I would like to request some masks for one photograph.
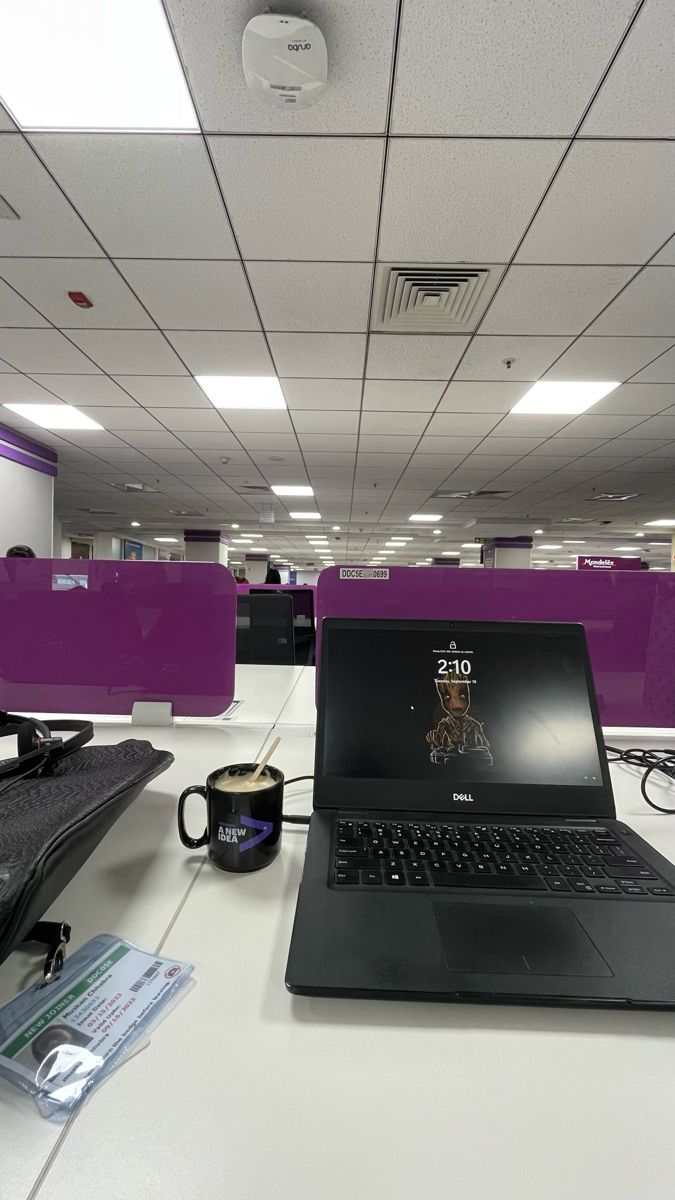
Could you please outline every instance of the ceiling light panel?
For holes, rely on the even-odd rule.
[[[195,375],[196,380],[212,404],[219,409],[286,409],[286,403],[277,376],[237,376]]]
[[[71,405],[63,404],[32,404],[8,403],[3,406],[17,415],[32,422],[45,429],[56,430],[102,430],[103,426],[90,418]]]
[[[321,514],[317,512],[312,512],[298,511],[296,512],[290,512],[289,515],[292,519],[299,520],[321,520]]]
[[[314,489],[310,486],[276,485],[272,485],[271,489],[273,493],[280,497],[306,497],[314,495]]]
[[[418,514],[413,514],[409,517],[409,521],[424,523],[436,522],[442,519],[442,514],[428,514],[416,513]]]
[[[619,381],[540,381],[532,386],[510,411],[514,413],[522,413],[546,415],[569,414],[578,414],[585,411],[619,386]]]
[[[3,100],[21,128],[33,130],[154,130],[197,131],[199,125],[160,0],[115,0],[114,4],[92,4],[90,0],[68,0],[68,4],[54,4],[52,0],[34,0],[29,4],[12,5],[3,15],[3,34],[0,43],[0,76]]]

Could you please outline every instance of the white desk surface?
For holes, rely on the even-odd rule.
[[[111,1077],[64,1130],[40,1119],[27,1101],[0,1084],[0,1197],[4,1200],[77,1200],[103,1188],[111,1200],[200,1200],[212,1194],[254,1200],[358,1200],[446,1200],[453,1196],[484,1200],[529,1200],[540,1193],[550,1200],[672,1200],[675,1160],[672,1115],[675,1098],[675,1014],[658,1014],[292,998],[284,989],[283,976],[305,845],[304,828],[285,829],[282,853],[271,867],[249,876],[228,876],[180,845],[175,829],[175,795],[221,762],[255,758],[273,729],[238,725],[148,730],[155,744],[174,750],[177,763],[151,784],[118,822],[52,910],[75,921],[75,943],[105,929],[195,964],[196,985],[153,1033],[151,1044]],[[636,772],[624,767],[612,768],[619,815],[675,860],[675,821],[650,811],[640,798]],[[312,725],[279,722],[284,735],[275,761],[288,777],[312,772],[314,741]],[[32,958],[19,951],[0,969],[0,999],[11,994]],[[308,813],[312,794],[304,783],[287,792],[287,809]],[[100,740],[117,740],[130,730],[100,727]]]

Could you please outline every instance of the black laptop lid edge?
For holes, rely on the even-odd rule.
[[[398,812],[419,812],[458,814],[464,819],[478,819],[482,814],[507,818],[615,819],[616,812],[585,632],[581,622],[507,622],[324,617],[321,626],[321,657],[315,754],[314,810],[344,809]],[[330,681],[331,635],[337,629],[434,629],[458,632],[508,632],[513,626],[533,628],[538,630],[571,632],[578,637],[602,779],[600,787],[488,784],[469,808],[464,800],[454,802],[443,784],[423,783],[417,804],[410,802],[420,787],[417,781],[408,779],[377,779],[329,776],[322,773],[327,695]]]

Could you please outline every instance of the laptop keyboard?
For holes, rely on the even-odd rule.
[[[572,894],[612,898],[673,897],[675,891],[611,831],[600,827],[522,826],[336,819],[333,832],[334,851],[331,878],[334,886],[376,890],[467,889]]]

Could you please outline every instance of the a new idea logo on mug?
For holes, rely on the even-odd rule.
[[[237,764],[216,770],[209,775],[205,785],[194,785],[183,791],[178,804],[178,828],[181,841],[187,848],[195,849],[208,844],[208,855],[216,867],[231,872],[251,872],[268,865],[280,853],[284,778],[281,771],[267,764],[255,779],[257,764]],[[207,823],[203,834],[197,838],[192,838],[186,830],[184,810],[187,798],[194,793],[204,796],[207,808]]]

